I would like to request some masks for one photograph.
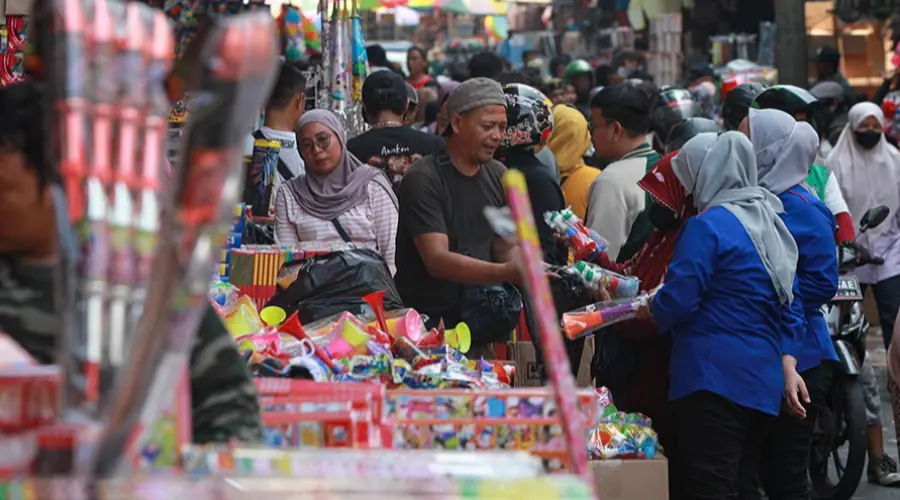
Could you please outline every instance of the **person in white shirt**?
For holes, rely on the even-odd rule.
[[[307,84],[307,78],[304,72],[308,67],[305,63],[298,61],[283,64],[266,106],[263,126],[247,137],[244,149],[244,156],[252,156],[255,139],[265,139],[276,140],[280,142],[278,173],[275,177],[274,191],[277,191],[282,182],[304,173],[304,163],[297,149],[296,128],[305,108],[305,91]]]
[[[607,253],[611,259],[627,260],[643,243],[652,227],[645,223],[646,228],[634,227],[638,217],[647,207],[647,195],[637,183],[659,161],[659,156],[647,142],[646,138],[650,125],[650,95],[634,85],[622,84],[602,89],[591,100],[590,120],[592,132],[592,142],[598,157],[612,161],[591,185],[588,196],[585,224],[608,241]],[[636,230],[645,236],[641,238],[628,238]],[[626,242],[634,243],[626,247]]]

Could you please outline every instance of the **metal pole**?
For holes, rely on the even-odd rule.
[[[806,40],[805,9],[805,0],[779,0],[774,3],[775,9],[776,37],[775,63],[778,71],[778,83],[783,84],[790,84],[806,88],[808,82],[807,78],[808,58]]]

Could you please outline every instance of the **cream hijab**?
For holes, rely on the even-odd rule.
[[[867,209],[878,204],[886,205],[891,211],[891,217],[900,209],[900,152],[883,137],[875,147],[869,150],[860,146],[856,141],[853,133],[867,117],[874,116],[879,122],[884,123],[885,118],[881,109],[875,104],[866,102],[855,105],[849,112],[849,120],[837,143],[826,159],[827,166],[834,174],[848,207],[857,231],[859,220]],[[877,235],[889,225],[885,224],[869,231],[869,235]]]

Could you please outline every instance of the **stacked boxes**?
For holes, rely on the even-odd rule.
[[[650,21],[650,41],[649,72],[655,77],[657,85],[676,85],[680,83],[683,63],[682,44],[682,17],[680,13],[667,13]]]

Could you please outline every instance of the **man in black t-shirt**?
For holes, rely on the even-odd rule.
[[[365,81],[362,90],[362,99],[366,117],[372,129],[349,140],[347,144],[348,150],[360,160],[385,171],[396,191],[404,175],[412,164],[425,156],[435,154],[442,149],[443,143],[442,138],[412,129],[403,125],[403,115],[406,111],[409,98],[405,82],[398,74],[388,71],[380,71],[371,74]]]
[[[513,247],[495,236],[484,215],[485,206],[500,207],[506,205],[501,179],[506,170],[493,156],[504,134],[507,121],[504,92],[497,82],[482,77],[463,82],[447,99],[447,108],[450,124],[446,131],[446,152],[436,156],[429,156],[415,163],[403,179],[398,194],[400,208],[397,238],[397,271],[395,279],[405,304],[428,315],[433,323],[442,318],[447,326],[453,326],[461,319],[460,294],[464,285],[492,285],[520,282],[519,270],[511,258]],[[476,338],[472,342],[477,345],[486,343]]]

